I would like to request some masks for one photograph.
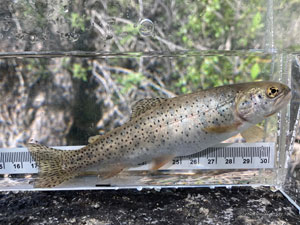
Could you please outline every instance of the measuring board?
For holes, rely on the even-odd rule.
[[[203,150],[198,153],[188,156],[178,157],[174,158],[171,162],[159,169],[161,170],[193,170],[202,169],[200,170],[209,169],[255,169],[274,168],[275,147],[275,143],[269,143],[263,142],[261,143],[241,143],[225,144],[225,143]],[[38,173],[38,167],[37,165],[26,148],[2,148],[0,151],[0,174],[33,174]],[[128,169],[131,171],[148,170],[151,168],[151,164],[142,163],[139,166]],[[69,146],[59,147],[53,147],[64,150],[74,150],[84,146]]]

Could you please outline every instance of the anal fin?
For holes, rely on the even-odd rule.
[[[126,167],[123,165],[114,165],[113,167],[107,168],[109,169],[99,171],[98,176],[101,179],[107,179],[112,177],[123,171]]]
[[[151,170],[153,171],[157,170],[166,164],[174,158],[174,155],[167,155],[165,156],[159,157],[154,159],[152,163],[152,167]]]

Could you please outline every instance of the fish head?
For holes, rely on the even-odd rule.
[[[279,111],[285,106],[286,106],[291,98],[291,91],[289,87],[281,83],[273,82],[256,82],[254,83],[250,83],[240,86],[235,100],[236,104],[236,111],[239,117],[244,120],[253,124],[256,124],[260,122],[264,119],[274,114]]]

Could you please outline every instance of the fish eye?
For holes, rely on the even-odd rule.
[[[269,87],[267,90],[267,93],[266,93],[269,98],[276,98],[274,97],[278,96],[279,92],[279,88],[275,87],[271,86],[273,87]]]

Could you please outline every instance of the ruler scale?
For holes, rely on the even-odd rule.
[[[275,147],[275,143],[261,142],[263,143],[243,143],[223,144],[203,150],[198,153],[189,156],[177,157],[173,159],[170,163],[161,168],[161,170],[175,170],[220,169],[259,169],[274,168]],[[33,174],[38,173],[38,169],[37,165],[26,148],[2,148],[0,151],[0,174]],[[151,168],[150,164],[143,163],[137,167],[128,169],[132,171],[147,170]],[[73,150],[83,147],[81,146],[66,146],[62,147],[54,147],[65,150]]]

